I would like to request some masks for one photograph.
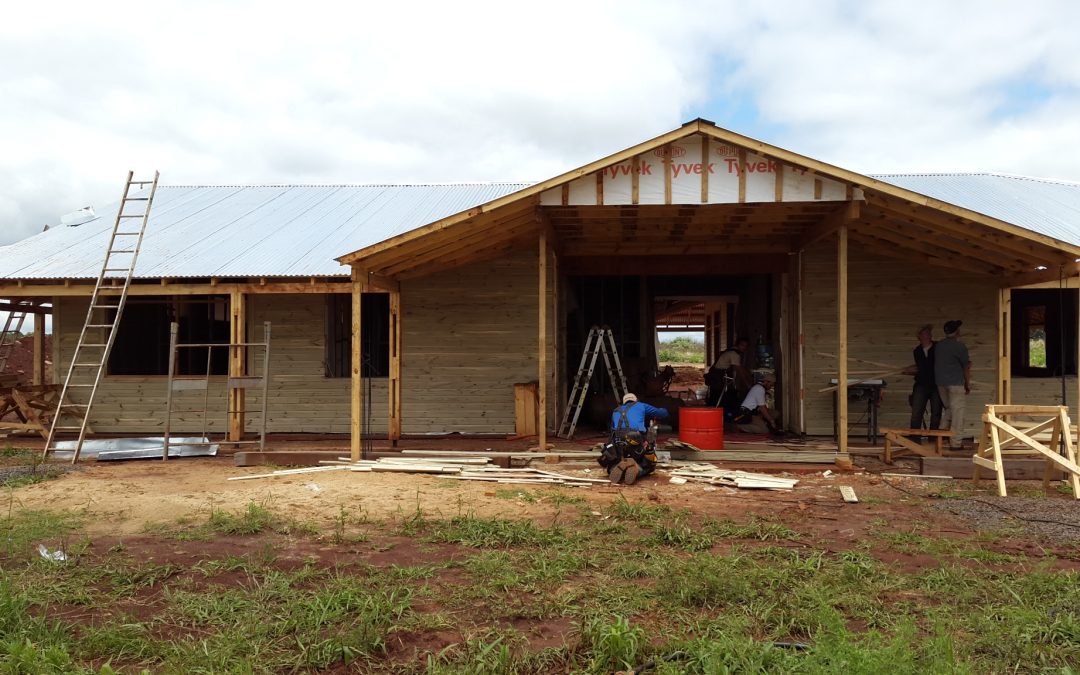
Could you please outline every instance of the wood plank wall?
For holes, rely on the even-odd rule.
[[[402,283],[403,335],[403,432],[407,434],[458,431],[469,433],[514,433],[514,383],[537,381],[538,314],[536,304],[538,259],[531,251]],[[555,284],[549,278],[548,363],[549,392],[555,380],[556,324],[553,302]],[[548,423],[555,424],[556,396],[548,396]]]
[[[981,408],[995,397],[996,307],[997,284],[981,277],[872,255],[860,249],[856,242],[852,242],[849,257],[849,377],[862,377],[889,369],[856,361],[860,359],[899,366],[911,365],[917,327],[932,322],[936,339],[943,339],[942,324],[949,319],[963,319],[963,337],[973,361],[973,390],[967,402],[966,433],[973,436],[980,423]],[[827,239],[804,253],[805,276],[803,321],[806,336],[805,371],[807,434],[832,435],[833,394],[817,392],[835,375],[836,359],[821,354],[837,354],[835,240]],[[885,377],[889,385],[880,412],[880,426],[907,427],[910,419],[908,400],[913,379],[902,374]],[[849,416],[856,421],[866,409],[862,402],[852,401]],[[858,426],[851,431],[853,441],[866,432]]]
[[[349,433],[349,379],[324,377],[325,312],[326,304],[324,295],[295,294],[266,296],[256,295],[248,297],[248,335],[261,340],[263,321],[272,321],[271,374],[268,431],[298,433]],[[92,414],[91,423],[97,433],[159,433],[164,427],[167,379],[163,376],[136,377],[126,376],[104,378]],[[60,339],[54,341],[57,350],[58,378],[63,379],[86,312],[87,298],[57,298],[59,308],[57,322]],[[212,380],[208,406],[213,411],[207,428],[214,433],[224,432],[225,389],[224,376]],[[372,381],[373,432],[385,435],[387,400],[386,379]],[[173,419],[173,429],[178,432],[195,432],[203,430],[201,416],[177,413]],[[182,392],[174,396],[174,409],[202,409],[202,392]],[[247,405],[250,410],[262,409],[261,391],[248,391]],[[246,430],[257,431],[259,419],[257,413],[246,417]],[[252,359],[252,365],[261,367],[261,359]]]

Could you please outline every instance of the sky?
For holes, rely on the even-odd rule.
[[[716,2],[671,0],[367,3],[170,0],[137,3],[95,2],[8,3],[0,30],[0,246],[31,235],[78,208],[117,201],[128,170],[161,171],[163,184],[377,183],[542,180],[702,117],[735,131],[859,172],[993,171],[1080,181],[1080,3],[1068,1],[829,1]]]

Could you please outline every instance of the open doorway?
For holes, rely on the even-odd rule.
[[[668,276],[622,275],[598,276],[568,275],[563,296],[564,356],[561,401],[566,402],[580,366],[589,329],[593,326],[611,327],[631,392],[652,405],[668,408],[677,427],[678,407],[706,404],[705,375],[709,365],[741,335],[750,340],[745,366],[759,376],[778,367],[780,274],[771,273],[735,275]],[[603,430],[617,401],[604,365],[599,360],[591,381],[581,423]]]

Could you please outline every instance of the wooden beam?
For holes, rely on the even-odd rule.
[[[41,385],[45,384],[45,363],[46,359],[44,338],[45,336],[45,315],[40,313],[35,313],[33,317],[34,324],[33,347],[33,367],[32,384],[37,385]]]
[[[837,231],[837,270],[838,346],[837,358],[838,386],[835,394],[837,398],[837,418],[838,452],[843,454],[848,452],[848,230],[846,224],[842,224]]]
[[[972,256],[970,252],[965,254],[950,250],[944,243],[930,239],[925,240],[909,237],[898,228],[876,227],[871,229],[863,227],[860,222],[858,229],[851,230],[852,234],[884,242],[888,250],[893,251],[904,249],[926,259],[929,263],[982,274],[1002,275],[1003,263]]]
[[[248,295],[263,294],[313,294],[346,293],[350,292],[350,283],[346,281],[313,284],[301,282],[268,283],[264,286],[257,283],[219,283],[216,287],[209,284],[174,284],[170,283],[165,285],[133,283],[128,290],[129,297],[201,295],[230,295],[237,292]],[[78,283],[68,280],[62,283],[24,284],[0,284],[0,297],[30,297],[43,296],[68,297],[91,296],[95,285],[92,280]],[[101,295],[120,295],[122,287],[102,288]]]
[[[242,441],[245,432],[246,402],[246,389],[234,387],[228,390],[228,430],[227,441]],[[230,294],[230,343],[246,343],[246,294],[235,291]],[[229,376],[238,378],[246,375],[247,348],[235,346],[229,348]],[[261,404],[266,409],[266,401]]]
[[[844,203],[824,217],[816,224],[804,231],[795,246],[795,251],[802,251],[814,243],[830,235],[842,226],[853,223],[860,218],[860,202],[852,201]]]
[[[668,205],[672,203],[672,147],[670,143],[663,146],[663,156],[662,161],[664,169],[664,204]]]
[[[709,178],[710,140],[707,136],[702,138],[701,169],[701,191],[700,200],[702,204],[707,204],[709,200]]]
[[[390,293],[394,293],[400,289],[400,284],[395,278],[369,271],[368,270],[366,283],[368,288]]]
[[[560,265],[562,272],[568,275],[635,276],[647,268],[649,274],[654,276],[733,275],[760,273],[782,273],[787,267],[788,253],[759,255],[745,254],[727,256],[723,255],[639,255],[623,256],[597,255],[593,256],[569,255],[560,256]]]
[[[638,205],[640,197],[640,173],[641,169],[640,162],[640,156],[634,155],[632,159],[631,176],[631,185],[632,189],[631,200],[632,205]]]
[[[784,164],[778,162],[776,165],[774,189],[774,200],[777,202],[783,202],[783,186]]]
[[[480,231],[468,234],[455,241],[442,243],[414,253],[396,252],[393,260],[371,259],[365,261],[375,265],[386,275],[399,276],[408,271],[425,266],[436,261],[452,258],[456,255],[503,242],[515,240],[525,235],[531,237],[537,226],[534,214],[522,214],[516,218],[500,227],[498,232]]]
[[[394,447],[401,436],[402,419],[401,366],[402,351],[401,302],[400,283],[396,288],[390,291],[389,342],[389,375],[388,388],[389,392],[388,411],[388,438]]]
[[[547,228],[540,228],[538,242],[538,445],[541,453],[547,450],[547,305],[548,241]]]
[[[746,169],[747,161],[747,150],[743,147],[739,147],[737,151],[737,164],[738,186],[738,203],[746,203],[746,191],[747,173]]]
[[[937,256],[897,246],[893,242],[880,238],[876,235],[869,235],[862,232],[852,231],[848,237],[853,241],[858,242],[859,248],[898,260],[906,260],[946,269],[964,271],[972,274],[988,276],[998,278],[1001,273],[1000,268],[984,263]]]
[[[983,246],[977,243],[977,237],[966,237],[948,230],[936,229],[933,224],[908,217],[901,217],[886,211],[871,208],[864,210],[863,217],[859,225],[859,229],[877,236],[887,236],[904,237],[901,241],[923,247],[930,253],[939,255],[944,252],[961,258],[978,260],[990,263],[1004,270],[1031,265],[1015,252],[991,245]]]
[[[362,299],[363,293],[366,289],[366,271],[354,268],[353,274],[354,280],[352,286],[352,316],[351,337],[352,357],[351,362],[350,413],[350,456],[353,461],[360,461],[362,453],[362,425],[363,393],[361,372],[362,364]]]
[[[1000,228],[986,225],[981,218],[968,218],[949,209],[942,210],[897,198],[867,192],[868,205],[904,217],[914,218],[922,222],[928,222],[934,227],[948,230],[970,240],[973,246],[980,247],[996,246],[1032,258],[1033,262],[1049,257],[1047,261],[1055,264],[1070,263],[1080,256],[1080,248],[1015,226]]]
[[[1080,288],[1080,281],[1076,275],[1080,275],[1080,264],[1071,263],[1063,266],[1052,267],[1042,270],[1033,270],[1025,273],[1009,275],[1002,278],[1001,285],[1006,288],[1050,288],[1057,289],[1061,287],[1070,288]]]
[[[598,207],[604,205],[604,187],[603,180],[604,176],[603,172],[597,172],[595,176],[596,192],[595,203]]]
[[[999,405],[1011,405],[1011,289],[999,289],[997,307],[998,328],[997,333],[997,361],[996,365],[997,373],[996,402]]]

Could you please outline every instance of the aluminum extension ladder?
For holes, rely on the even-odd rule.
[[[92,293],[84,325],[73,353],[43,453],[43,459],[56,450],[55,443],[59,433],[78,432],[77,441],[72,460],[73,465],[78,461],[85,438],[93,403],[107,364],[125,305],[159,179],[159,172],[155,172],[152,180],[134,180],[134,172],[129,171],[116,219],[110,235],[103,264]],[[123,287],[106,286],[106,279],[115,279],[116,273],[123,273]],[[83,402],[73,402],[71,395],[78,391]],[[107,287],[108,295],[102,293]]]
[[[0,332],[0,375],[6,370],[7,363],[17,344],[21,335],[21,329],[28,313],[15,309],[11,309],[8,313],[2,332]]]
[[[616,396],[620,402],[628,390],[625,376],[617,350],[612,330],[608,326],[601,327],[593,326],[589,332],[566,409],[558,431],[558,436],[571,439],[575,431],[596,366],[598,354],[602,354],[609,378]]]

